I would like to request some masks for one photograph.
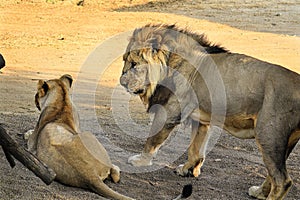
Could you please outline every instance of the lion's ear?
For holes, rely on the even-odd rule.
[[[67,74],[64,75],[59,79],[65,83],[65,85],[69,86],[71,88],[73,81],[73,79],[71,75]]]
[[[127,52],[123,54],[123,61],[126,61],[128,57],[130,52]]]
[[[40,91],[42,96],[43,96],[47,93],[49,89],[49,85],[47,84],[48,83],[42,80],[39,80],[37,86],[38,91]]]

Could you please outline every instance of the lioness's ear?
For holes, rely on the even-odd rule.
[[[45,81],[41,80],[39,80],[37,86],[38,91],[41,92],[41,96],[44,96],[47,92],[49,90],[49,86]]]
[[[68,86],[71,88],[71,87],[73,80],[72,76],[68,74],[63,75],[60,79],[62,81]]]

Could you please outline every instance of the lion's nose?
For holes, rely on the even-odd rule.
[[[122,75],[120,78],[120,83],[123,87],[127,88],[128,83],[127,83],[126,79],[126,75]]]

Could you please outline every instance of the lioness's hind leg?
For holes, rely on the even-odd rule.
[[[114,165],[113,166],[110,171],[110,174],[113,181],[115,183],[119,182],[120,178],[120,168],[118,166]]]
[[[201,168],[203,164],[205,159],[205,155],[206,147],[209,137],[208,132],[208,128],[206,125],[202,125],[195,121],[193,121],[192,126],[192,137],[190,146],[188,152],[188,160],[184,165],[180,165],[176,170],[177,173],[182,176],[186,176],[189,175],[190,171],[188,170],[191,170],[191,175],[195,176],[193,177],[197,177],[199,176],[201,172]]]

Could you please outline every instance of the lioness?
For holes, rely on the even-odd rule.
[[[147,25],[134,31],[123,57],[124,63],[120,82],[130,93],[139,95],[144,104],[148,106],[148,110],[155,113],[149,137],[141,154],[130,157],[128,161],[136,166],[152,165],[152,160],[159,148],[177,124],[189,120],[192,125],[192,138],[188,152],[188,161],[177,168],[177,172],[184,177],[190,172],[197,178],[200,174],[200,169],[204,162],[206,145],[210,136],[208,129],[212,121],[219,126],[223,127],[229,133],[240,138],[254,138],[262,154],[265,165],[269,174],[261,186],[254,186],[249,189],[249,194],[259,199],[282,199],[287,193],[291,187],[292,181],[286,169],[286,160],[300,138],[300,76],[293,72],[280,66],[262,61],[249,56],[230,52],[224,48],[210,43],[203,34],[197,34],[187,30],[178,28],[174,25]],[[160,104],[152,110],[151,105]]]
[[[114,191],[104,184],[103,180],[110,176],[114,182],[118,182],[120,178],[119,168],[113,165],[106,151],[93,134],[88,132],[81,132],[79,126],[78,114],[71,100],[69,91],[73,81],[71,75],[64,75],[60,78],[47,81],[39,80],[37,86],[37,92],[35,96],[35,102],[38,109],[42,111],[33,133],[29,136],[28,143],[29,150],[36,153],[38,158],[55,171],[56,175],[56,180],[67,185],[90,189],[102,196],[110,198],[123,200],[132,198],[124,196]]]

